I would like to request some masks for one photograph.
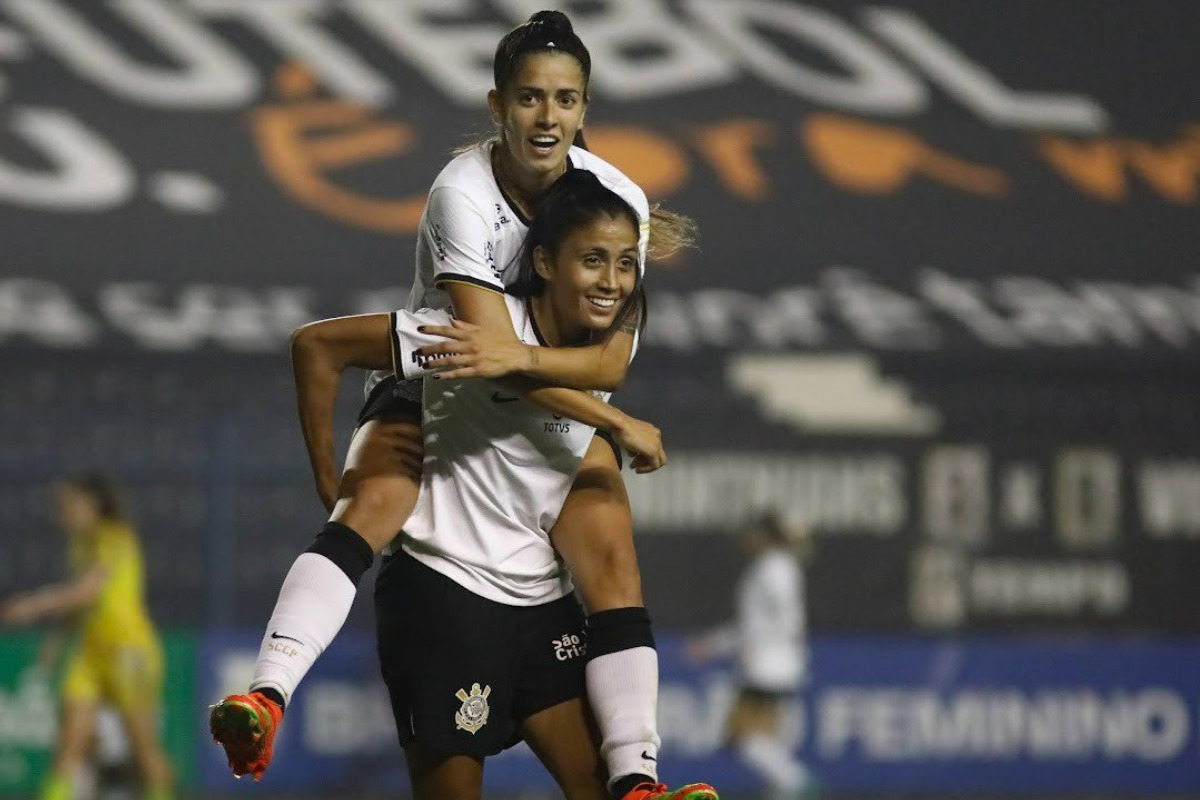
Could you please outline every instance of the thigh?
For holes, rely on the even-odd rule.
[[[423,448],[420,418],[404,413],[387,413],[368,420],[356,430],[351,442],[338,490],[339,496],[330,519],[348,526],[357,532],[378,552],[395,537],[412,511],[419,489]]]
[[[570,595],[551,603],[519,610],[521,646],[519,670],[512,707],[515,721],[521,722],[549,708],[586,695],[586,637],[584,616],[575,597]]]
[[[97,703],[102,693],[101,682],[102,660],[80,648],[74,648],[67,657],[64,667],[60,690],[64,703]]]
[[[130,709],[150,708],[157,711],[161,700],[163,673],[161,649],[156,642],[143,644],[113,647],[104,668],[103,697],[123,711]]]
[[[413,790],[413,800],[481,800],[483,766],[483,760],[461,755],[447,756],[436,753],[415,744],[405,746],[405,755]]]
[[[379,657],[382,675],[387,686],[401,744],[445,755],[462,755],[480,759],[502,751],[513,738],[512,706],[520,645],[512,618],[515,609],[480,598],[402,551],[388,558],[377,579],[375,600]]]
[[[643,605],[639,569],[633,541],[632,518],[628,495],[613,450],[607,441],[597,435],[592,441],[550,535],[552,543],[570,570],[589,613]]]
[[[554,778],[568,800],[608,800],[603,762],[599,753],[595,728],[582,699],[577,698],[543,710],[525,720],[521,727],[521,733],[532,750]]]

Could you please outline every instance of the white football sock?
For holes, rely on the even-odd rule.
[[[286,703],[315,661],[332,641],[345,622],[356,594],[356,587],[339,566],[323,555],[306,551],[298,557],[287,574],[264,636],[250,687],[251,691],[269,688],[279,691]]]
[[[588,698],[599,727],[602,739],[601,754],[609,768],[609,787],[622,777],[641,773],[657,781],[657,759],[660,742],[656,718],[659,681],[657,651],[651,647],[641,646],[593,658],[585,667]]]

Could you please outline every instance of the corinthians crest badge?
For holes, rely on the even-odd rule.
[[[455,695],[463,703],[460,709],[455,715],[457,728],[474,734],[488,722],[489,708],[487,700],[491,692],[490,685],[485,687],[481,691],[479,683],[474,683],[469,694],[463,689],[458,690]]]

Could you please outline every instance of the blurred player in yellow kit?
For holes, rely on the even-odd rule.
[[[163,665],[161,646],[145,606],[142,554],[136,535],[123,516],[115,487],[105,475],[85,474],[65,480],[57,490],[58,519],[68,536],[71,578],[10,599],[0,607],[0,620],[7,626],[24,625],[56,616],[73,621],[61,688],[62,708],[58,742],[53,764],[41,790],[40,800],[71,800],[75,780],[89,753],[99,705],[106,704],[119,710],[140,768],[147,800],[168,800],[172,794],[172,772],[159,739],[158,721]]]

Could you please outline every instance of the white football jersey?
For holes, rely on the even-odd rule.
[[[778,549],[771,549],[756,558],[741,577],[737,592],[738,663],[745,682],[757,688],[785,691],[797,689],[806,679],[808,657],[806,641],[806,614],[803,570],[794,554]]]
[[[808,668],[807,627],[803,569],[794,554],[772,547],[748,564],[738,583],[736,598],[736,618],[734,622],[711,633],[706,640],[718,653],[735,656],[741,680],[745,686],[768,691],[793,692],[806,683]]]
[[[496,181],[491,165],[492,144],[488,143],[472,149],[450,161],[433,183],[420,224],[416,249],[416,273],[406,310],[413,311],[426,308],[449,309],[452,303],[442,284],[448,282],[469,283],[501,292],[516,279],[529,222],[508,199]],[[586,169],[596,174],[602,184],[623,198],[637,213],[639,221],[639,269],[644,273],[649,231],[649,205],[645,193],[618,169],[589,151],[572,146],[567,155],[572,168]],[[367,393],[390,372],[373,372],[368,376]]]
[[[423,433],[425,452],[418,501],[400,536],[388,546],[387,553],[399,545],[418,560],[480,596],[509,605],[527,606],[547,603],[566,595],[572,588],[569,575],[548,538],[596,429],[553,414],[494,381],[481,379],[449,380],[423,380]],[[450,325],[448,311],[424,309],[417,312],[393,312],[393,360],[399,377],[410,379],[425,374],[412,350],[435,339],[415,332],[418,325]],[[515,331],[524,343],[545,346],[525,300],[505,295]],[[595,393],[607,402],[608,393]]]

